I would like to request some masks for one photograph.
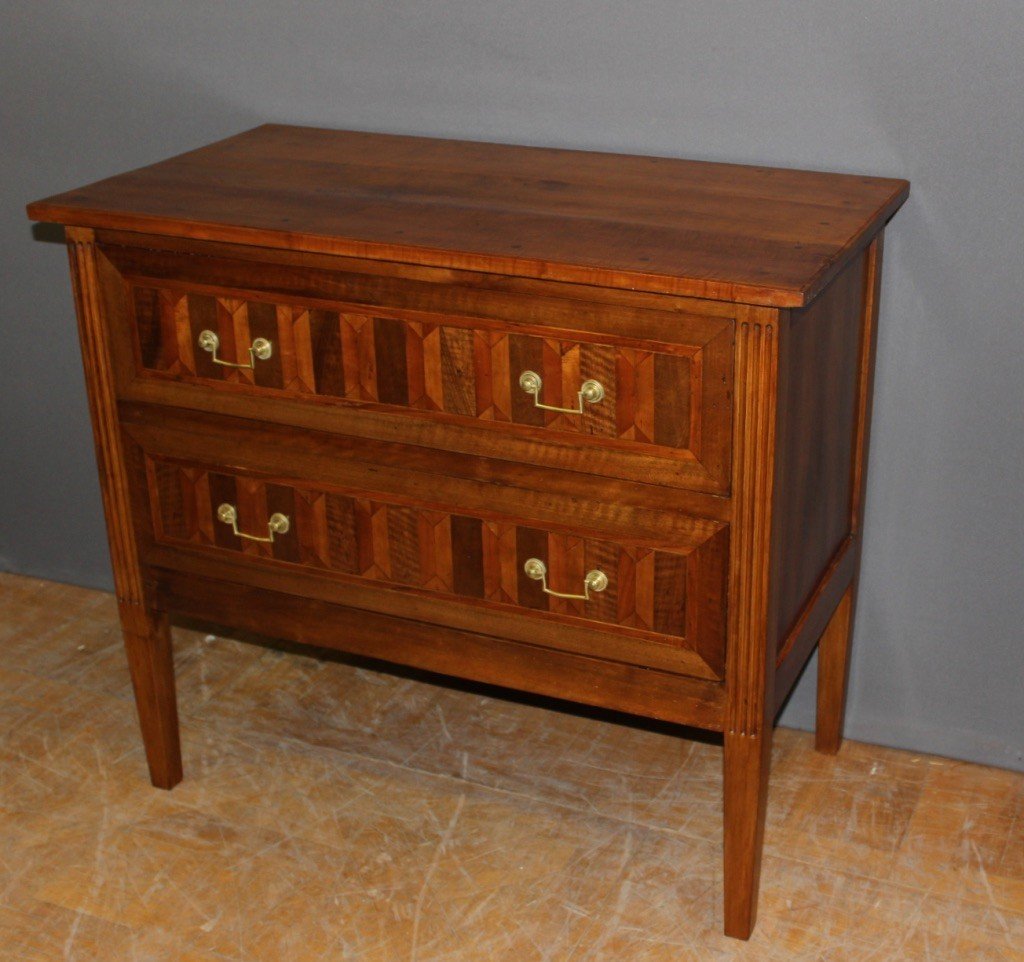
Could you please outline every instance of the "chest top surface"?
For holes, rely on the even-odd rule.
[[[807,304],[903,203],[910,188],[905,180],[593,152],[525,147],[266,124],[202,148],[28,205],[29,217],[41,221],[380,259],[783,307]]]

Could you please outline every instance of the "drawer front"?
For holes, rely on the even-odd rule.
[[[414,593],[565,627],[543,633],[547,644],[591,645],[592,653],[605,655],[614,648],[638,664],[653,664],[711,678],[721,678],[723,663],[722,612],[725,596],[727,533],[724,528],[695,546],[654,546],[580,533],[388,495],[378,496],[286,479],[269,479],[148,454],[144,459],[155,543],[233,555],[259,566],[280,566],[315,571],[344,581]]]
[[[139,286],[133,292],[141,365],[146,371],[206,381],[357,403],[382,404],[422,412],[432,412],[570,435],[578,439],[623,442],[661,456],[686,455],[700,431],[700,403],[695,393],[693,352],[675,345],[641,349],[592,341],[515,333],[470,326],[465,319],[408,320],[378,311],[327,310],[296,303],[276,303]],[[261,340],[271,347],[269,358],[252,360],[248,348]],[[200,346],[206,330],[216,333],[218,358]],[[229,367],[216,362],[222,359],[253,364],[251,368]]]
[[[123,306],[138,380],[163,379],[229,395],[245,394],[389,414],[447,426],[450,431],[400,439],[564,467],[568,458],[577,469],[588,451],[595,454],[587,466],[598,473],[719,492],[727,487],[731,437],[731,380],[733,326],[731,321],[496,291],[464,290],[453,286],[356,275],[280,267],[260,273],[260,265],[178,257],[155,261],[153,252],[108,250],[124,274]],[[360,421],[339,416],[336,429],[360,433]],[[482,430],[497,437],[476,444]],[[210,406],[199,397],[191,398],[196,407]]]

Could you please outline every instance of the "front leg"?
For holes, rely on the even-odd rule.
[[[741,939],[749,939],[755,924],[766,811],[766,805],[771,745],[771,727],[756,734],[727,732],[724,741],[724,930],[726,935]]]
[[[770,605],[770,571],[778,568],[780,560],[772,555],[772,496],[779,373],[779,343],[775,314],[761,315],[762,323],[741,322],[736,332],[733,480],[735,510],[730,553],[730,593],[724,731],[724,927],[726,935],[747,940],[755,924],[764,829],[772,733],[775,715],[774,686],[776,648],[772,629],[777,619]]]
[[[173,654],[168,618],[164,613],[133,606],[121,605],[121,616],[124,642],[151,781],[155,787],[170,789],[183,779],[175,689]]]
[[[152,783],[159,788],[171,788],[182,778],[171,642],[167,616],[148,606],[133,521],[125,439],[122,434],[117,405],[116,366],[104,303],[104,280],[112,274],[97,246],[92,228],[68,227],[66,233],[87,388],[115,587],[126,652]]]

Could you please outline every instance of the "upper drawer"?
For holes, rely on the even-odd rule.
[[[294,404],[331,408],[330,422],[316,426],[361,435],[375,430],[368,411],[388,418],[387,437],[428,446],[719,493],[727,489],[731,432],[732,320],[600,303],[566,297],[436,283],[415,279],[106,246],[103,251],[120,276],[119,291],[111,291],[112,307],[124,318],[134,372],[129,397],[203,407],[238,405],[243,395],[278,399],[281,403],[258,414],[287,422]]]

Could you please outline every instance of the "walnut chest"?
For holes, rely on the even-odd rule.
[[[196,151],[28,206],[31,218],[65,224],[119,607],[152,782],[168,789],[182,778],[168,617],[182,615],[723,733],[725,931],[746,938],[754,923],[772,729],[777,709],[820,641],[817,747],[833,753],[840,743],[860,542],[883,227],[908,195],[902,180],[265,125]]]

